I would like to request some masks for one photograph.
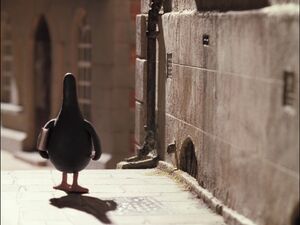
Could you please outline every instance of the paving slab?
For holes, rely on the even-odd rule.
[[[61,176],[60,172],[52,170],[1,171],[1,224],[6,225],[85,225],[105,224],[126,225],[183,225],[187,224],[192,225],[225,225],[223,218],[213,212],[195,195],[188,191],[187,187],[172,178],[158,169],[144,169],[142,170],[85,170],[80,173],[79,182],[80,184],[89,188],[90,192],[84,195],[72,194],[67,194],[63,191],[55,190],[51,187],[60,183]],[[73,176],[69,174],[69,182]]]

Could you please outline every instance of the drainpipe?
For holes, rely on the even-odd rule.
[[[147,41],[147,106],[146,104],[147,111],[147,119],[145,127],[146,134],[144,140],[143,146],[138,150],[138,154],[136,156],[126,159],[122,162],[118,163],[117,168],[146,168],[155,167],[157,163],[158,157],[156,149],[156,117],[155,113],[156,89],[156,42],[158,34],[157,28],[159,17],[159,12],[162,6],[164,0],[151,0],[150,5],[150,9],[148,13]]]
[[[151,7],[148,14],[148,19],[147,40],[147,95],[147,130],[151,130],[155,133],[156,128],[155,115],[156,84],[156,42],[158,34],[157,28],[159,16],[159,12],[162,5],[162,0],[152,0],[150,7]]]

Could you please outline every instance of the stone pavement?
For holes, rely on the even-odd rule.
[[[89,194],[81,195],[72,194],[68,195],[61,191],[52,189],[52,186],[59,183],[61,178],[61,173],[55,170],[15,171],[1,171],[1,225],[94,225],[99,224],[150,225],[225,225],[224,221],[222,217],[213,213],[204,203],[193,194],[189,192],[187,187],[173,179],[165,173],[158,169],[145,169],[143,170],[85,170],[80,173],[79,184],[87,187],[91,190]],[[69,175],[69,182],[71,179],[71,175]]]

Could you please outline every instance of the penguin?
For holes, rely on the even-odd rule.
[[[50,160],[57,170],[62,171],[62,180],[60,184],[52,188],[62,190],[68,193],[88,193],[88,189],[78,185],[78,179],[79,171],[83,170],[91,160],[98,160],[100,157],[102,152],[99,138],[91,123],[84,119],[80,110],[77,98],[75,77],[71,73],[67,73],[64,77],[63,86],[63,99],[60,111],[57,117],[47,122],[41,130],[37,143],[37,148],[41,156],[42,157]],[[67,182],[67,173],[73,173],[73,182],[71,186]]]

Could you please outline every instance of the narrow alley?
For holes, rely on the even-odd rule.
[[[1,225],[92,225],[101,224],[124,225],[300,225],[299,120],[299,0],[47,0],[1,0]]]

